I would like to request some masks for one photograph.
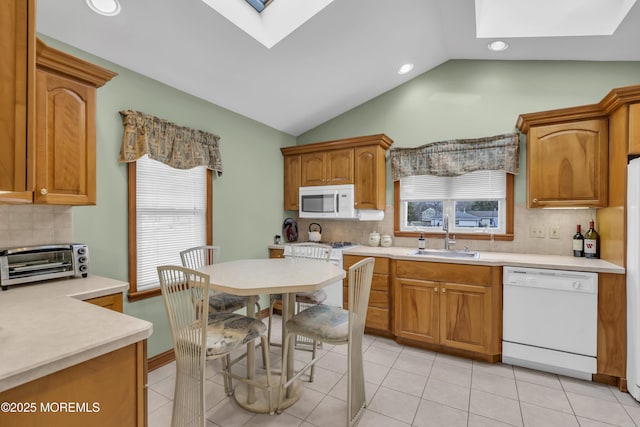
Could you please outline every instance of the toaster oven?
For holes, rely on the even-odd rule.
[[[89,254],[88,247],[83,244],[53,244],[0,250],[0,285],[3,290],[7,290],[9,286],[45,280],[69,277],[87,277],[89,270]]]

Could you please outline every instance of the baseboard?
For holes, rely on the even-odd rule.
[[[175,357],[173,348],[154,356],[148,359],[148,371],[152,371],[174,361]]]

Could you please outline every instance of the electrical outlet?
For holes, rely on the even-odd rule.
[[[560,239],[560,227],[558,226],[551,226],[549,232],[549,238],[552,239]]]
[[[530,236],[534,238],[543,238],[545,237],[544,228],[541,226],[531,226],[530,231]]]

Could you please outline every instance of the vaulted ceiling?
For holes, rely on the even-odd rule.
[[[120,0],[122,12],[114,17],[100,16],[91,11],[83,1],[37,0],[37,32],[46,35],[287,133],[296,136],[451,59],[633,61],[640,61],[640,5],[635,4],[612,36],[590,36],[505,38],[510,48],[502,53],[487,50],[488,38],[477,38],[475,7],[473,0],[397,0],[393,1],[335,0],[271,48],[267,48],[201,0]],[[413,63],[415,67],[409,74],[399,75],[396,71],[403,63]],[[275,0],[263,13],[277,6],[279,0]],[[580,19],[578,14],[564,19]]]

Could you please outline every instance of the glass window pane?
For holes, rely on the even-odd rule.
[[[438,227],[442,226],[443,210],[443,203],[442,199],[437,201],[413,201],[407,202],[407,225],[411,227]]]
[[[466,200],[465,201],[455,201],[455,227],[460,228],[499,228],[499,200],[476,200],[472,201]]]

